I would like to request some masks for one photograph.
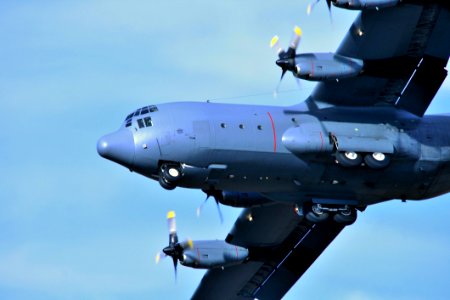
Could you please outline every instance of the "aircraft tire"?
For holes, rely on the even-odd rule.
[[[345,167],[354,167],[359,166],[362,162],[362,155],[356,152],[343,151],[345,152],[338,151],[337,153],[336,151],[336,159],[338,163]]]
[[[333,218],[336,223],[339,223],[347,226],[352,224],[356,221],[357,217],[357,213],[356,210],[352,209],[350,214],[349,215],[345,215],[340,213],[336,213]]]
[[[391,159],[390,155],[377,152],[368,154],[364,157],[364,163],[365,161],[366,165],[373,169],[382,169],[387,167],[390,163]]]
[[[165,181],[171,184],[176,183],[182,176],[182,172],[181,167],[176,165],[171,164],[163,164],[160,169],[160,176],[164,178]]]
[[[158,180],[160,185],[165,189],[168,190],[172,190],[176,188],[176,186],[166,181],[163,177],[163,176],[160,175]]]
[[[311,211],[310,210],[307,214],[306,212],[305,218],[309,221],[313,223],[321,223],[327,220],[329,216],[329,214],[327,213],[317,214]]]
[[[311,204],[307,204],[303,206],[303,207],[305,214],[305,219],[313,223],[321,223],[327,220],[328,220],[329,214],[329,213],[321,211],[321,210],[314,211],[314,209],[312,205]]]

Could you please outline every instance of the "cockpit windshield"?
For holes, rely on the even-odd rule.
[[[146,106],[136,110],[135,112],[131,113],[126,117],[125,122],[125,126],[127,127],[131,126],[132,122],[132,118],[137,116],[144,115],[148,113],[154,112],[158,111],[158,110],[157,106],[153,105],[149,105],[151,106]],[[151,118],[147,117],[142,120],[143,119],[139,119],[138,122],[139,128],[152,126]]]

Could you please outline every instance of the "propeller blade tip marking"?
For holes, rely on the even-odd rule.
[[[277,43],[279,39],[279,38],[278,36],[275,36],[271,39],[270,46],[272,49]]]
[[[175,212],[173,211],[169,211],[167,214],[167,219],[170,219],[175,218]]]

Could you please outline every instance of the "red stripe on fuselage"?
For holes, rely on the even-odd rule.
[[[277,138],[276,134],[275,125],[272,117],[270,113],[271,112],[267,112],[268,115],[270,119],[272,127],[273,132],[274,148],[274,152],[276,152],[277,148]]]

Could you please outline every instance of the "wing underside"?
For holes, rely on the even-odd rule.
[[[284,296],[287,292],[319,256],[345,226],[333,222],[318,224],[312,224],[295,213],[292,205],[280,204],[272,204],[244,210],[236,222],[232,230],[226,239],[229,243],[249,248],[250,253],[249,260],[241,264],[223,269],[211,269],[205,275],[195,293],[193,299],[279,299]]]
[[[365,106],[383,105],[394,106],[404,109],[419,116],[423,115],[446,77],[447,73],[446,67],[450,52],[450,14],[448,6],[431,2],[427,4],[401,4],[395,7],[379,10],[365,10],[357,18],[352,25],[336,53],[348,57],[363,59],[365,66],[362,75],[337,81],[327,81],[319,83],[311,96],[314,101],[329,103],[334,105]]]

